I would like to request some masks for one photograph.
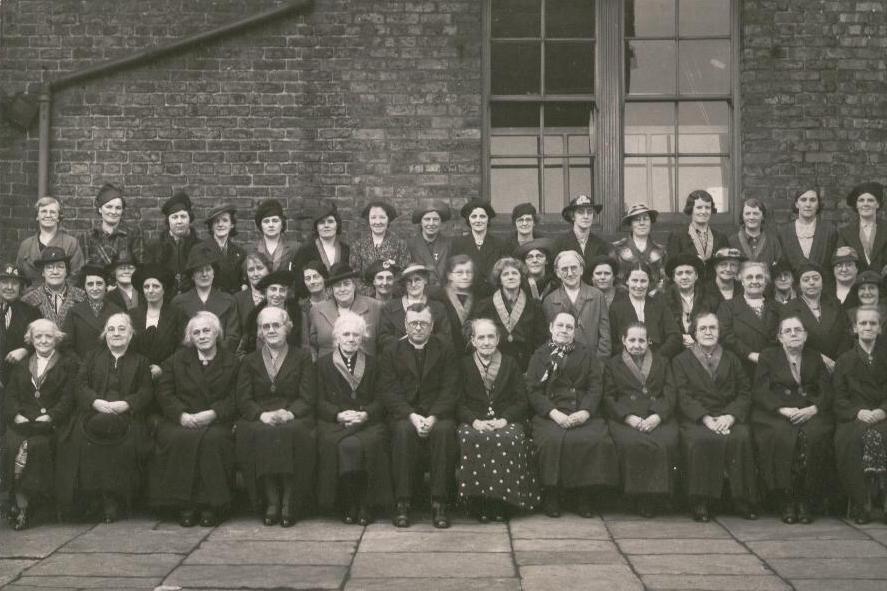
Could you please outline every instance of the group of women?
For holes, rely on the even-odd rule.
[[[95,200],[102,224],[79,244],[46,236],[51,221],[60,237],[58,201],[38,202],[37,254],[23,245],[26,260],[0,275],[0,282],[40,282],[19,298],[43,316],[27,325],[22,347],[6,351],[12,364],[4,378],[2,480],[15,502],[9,516],[16,530],[29,527],[35,499],[52,498],[64,512],[96,514],[109,523],[141,496],[152,506],[174,508],[183,526],[215,525],[231,507],[235,471],[265,524],[289,527],[315,507],[338,510],[346,523],[370,523],[376,510],[403,501],[392,485],[393,408],[389,349],[406,340],[420,351],[432,340],[455,360],[430,379],[454,378],[453,397],[413,424],[420,437],[450,424],[459,446],[454,485],[480,521],[503,520],[513,510],[541,509],[556,518],[565,502],[583,517],[592,515],[593,492],[602,487],[619,487],[646,517],[660,511],[678,489],[687,493],[695,520],[707,521],[723,500],[748,519],[755,518],[765,498],[773,498],[785,523],[808,523],[841,483],[861,524],[869,520],[875,503],[887,501],[887,351],[877,341],[886,318],[879,300],[882,264],[887,263],[887,230],[876,218],[884,188],[866,182],[847,196],[860,221],[839,231],[817,217],[823,206],[816,190],[799,193],[794,202],[798,219],[773,233],[764,226],[766,207],[754,199],[743,204],[742,227],[728,238],[710,226],[715,200],[703,190],[689,194],[685,211],[692,221],[661,246],[650,234],[658,213],[640,204],[629,208],[623,221],[630,235],[610,245],[590,232],[600,205],[580,194],[562,211],[571,229],[556,238],[535,235],[536,209],[525,203],[513,211],[515,233],[508,242],[488,231],[495,212],[487,202],[471,201],[460,210],[470,233],[452,240],[440,231],[452,214],[445,204],[425,201],[411,218],[420,231],[404,242],[388,228],[397,213],[388,203],[372,202],[361,212],[371,231],[350,246],[341,239],[342,221],[334,205],[326,203],[312,217],[314,240],[301,246],[284,238],[286,214],[276,200],[260,202],[254,219],[261,236],[251,252],[236,244],[236,208],[225,204],[213,208],[205,222],[212,236],[197,240],[189,198],[179,193],[162,206],[169,233],[143,247],[139,232],[120,223],[125,204],[121,190],[106,185]],[[433,525],[447,528],[449,519],[437,516]]]

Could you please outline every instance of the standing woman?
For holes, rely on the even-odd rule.
[[[271,271],[275,271],[280,269],[289,270],[294,255],[298,247],[296,242],[287,241],[285,235],[287,227],[286,215],[280,202],[275,199],[268,199],[263,201],[257,206],[254,221],[261,234],[256,243],[256,252],[264,254],[271,263]]]
[[[635,500],[642,517],[653,517],[660,501],[673,495],[678,453],[678,429],[674,419],[675,393],[670,377],[669,361],[658,355],[654,355],[648,344],[646,328],[642,322],[628,324],[621,337],[623,351],[605,362],[603,377],[603,402],[609,418],[609,431],[616,445],[620,463],[622,491]]]
[[[258,252],[253,252],[246,255],[243,262],[242,274],[247,279],[247,288],[237,292],[234,296],[237,312],[238,323],[241,331],[241,335],[245,334],[247,321],[256,306],[265,301],[263,291],[257,288],[258,283],[271,272],[271,263],[266,255]]]
[[[188,323],[184,331],[184,348],[165,361],[156,396],[164,417],[157,423],[155,452],[150,477],[151,490],[150,499],[154,505],[176,507],[179,511],[179,522],[182,527],[190,527],[199,522],[202,527],[213,527],[230,504],[234,461],[234,442],[232,424],[236,414],[235,393],[238,363],[233,353],[221,346],[222,330],[218,318],[210,312],[198,312]]]
[[[309,318],[309,345],[312,356],[315,360],[335,351],[333,327],[340,313],[347,310],[356,313],[364,318],[369,336],[361,344],[362,350],[369,355],[375,355],[376,334],[379,328],[380,314],[382,305],[379,301],[357,293],[357,282],[358,272],[345,263],[340,263],[332,268],[328,282],[333,295],[332,299],[319,303],[312,307]]]
[[[99,189],[94,203],[100,219],[99,227],[93,229],[82,237],[82,250],[85,262],[105,266],[111,264],[120,253],[126,252],[137,262],[143,262],[145,254],[144,244],[139,226],[131,227],[121,222],[126,207],[122,189],[114,185],[107,183]]]
[[[554,239],[543,237],[524,243],[514,251],[514,257],[525,264],[527,268],[526,282],[529,294],[536,300],[541,302],[553,287],[553,274],[551,268],[553,261]]]
[[[406,241],[411,261],[420,263],[433,270],[429,284],[434,288],[440,287],[446,280],[445,267],[450,256],[452,243],[452,238],[441,230],[443,225],[450,220],[452,213],[448,203],[441,201],[429,199],[422,199],[419,203],[419,207],[413,211],[411,219],[412,223],[419,226],[418,232]]]
[[[681,332],[682,345],[687,348],[695,344],[695,339],[690,329],[694,317],[702,311],[716,312],[717,308],[717,300],[700,286],[700,280],[703,274],[704,264],[699,257],[690,253],[684,253],[669,258],[666,267],[666,273],[671,281],[665,292],[665,302],[673,318],[677,320],[678,326]]]
[[[535,228],[538,223],[538,213],[536,207],[531,203],[521,203],[513,208],[511,216],[514,232],[509,239],[507,243],[507,251],[509,255],[513,256],[518,248],[539,238]]]
[[[14,266],[22,270],[26,279],[31,283],[38,283],[42,277],[40,271],[32,262],[39,258],[42,250],[48,246],[55,246],[61,248],[70,258],[71,276],[77,278],[84,263],[84,257],[79,243],[76,238],[60,227],[60,223],[63,219],[63,213],[59,202],[56,198],[49,196],[39,198],[35,206],[38,231],[35,235],[25,238],[20,245]]]
[[[156,380],[162,373],[162,364],[180,347],[183,331],[188,320],[181,311],[170,303],[175,284],[172,272],[166,267],[155,264],[146,264],[139,267],[133,277],[133,282],[141,294],[142,305],[130,312],[135,332],[131,348],[148,359],[152,377]]]
[[[861,256],[858,265],[860,271],[871,269],[879,273],[887,263],[887,223],[878,220],[877,214],[883,205],[884,195],[884,187],[878,182],[867,182],[858,185],[851,190],[846,199],[847,204],[858,216],[857,220],[838,230],[837,246],[850,246]]]
[[[609,310],[609,325],[614,355],[620,353],[625,335],[628,327],[639,322],[645,325],[645,345],[653,352],[669,360],[682,350],[682,345],[679,328],[674,318],[660,298],[649,296],[652,272],[649,266],[644,263],[635,263],[629,271],[627,277],[627,293],[618,294]]]
[[[403,268],[409,263],[409,252],[405,242],[389,229],[390,224],[398,215],[394,207],[384,201],[372,201],[363,208],[361,215],[367,222],[369,226],[369,234],[360,238],[352,245],[349,259],[344,260],[350,263],[350,267],[356,271],[361,278],[366,270],[377,260],[393,260],[398,267]],[[362,288],[361,293],[369,295],[373,292],[368,288]]]
[[[466,352],[467,344],[464,335],[464,326],[471,316],[475,305],[475,299],[473,286],[475,277],[475,267],[470,255],[454,255],[448,260],[445,272],[446,282],[443,288],[434,293],[433,299],[443,304],[449,328],[450,342],[457,357],[461,357]]]
[[[547,340],[548,334],[541,303],[528,295],[523,287],[527,271],[525,266],[516,258],[506,257],[496,262],[492,270],[490,282],[498,288],[490,297],[480,301],[472,315],[476,318],[486,318],[492,320],[497,330],[498,349],[503,354],[513,358],[517,363],[521,373],[525,372],[530,359],[537,348]]]
[[[758,361],[753,394],[754,403],[751,419],[761,477],[769,492],[780,496],[782,521],[788,524],[812,522],[811,505],[820,498],[827,485],[832,459],[834,424],[831,414],[832,388],[829,372],[819,352],[806,345],[808,333],[798,315],[787,315],[780,320],[778,336],[780,346],[763,351]]]
[[[613,243],[614,254],[620,264],[615,270],[619,270],[618,283],[626,284],[629,269],[634,265],[641,262],[649,266],[652,273],[650,293],[655,295],[663,286],[664,279],[663,268],[665,261],[665,247],[651,239],[652,227],[655,223],[659,212],[649,208],[643,204],[635,204],[628,209],[621,222],[621,226],[629,228],[629,235]]]
[[[252,311],[247,319],[246,325],[241,343],[241,350],[247,353],[254,352],[260,345],[260,334],[257,330],[257,318],[260,312],[267,307],[276,307],[286,310],[291,320],[296,319],[287,337],[289,343],[298,346],[303,342],[301,318],[301,311],[296,302],[291,296],[296,280],[295,273],[285,270],[277,270],[261,279],[257,286],[264,296],[264,301],[260,302]]]
[[[382,350],[393,342],[404,338],[406,334],[405,318],[407,309],[412,305],[418,304],[427,305],[431,311],[434,325],[433,334],[440,334],[448,343],[451,339],[449,332],[450,326],[447,320],[447,314],[444,305],[437,301],[429,300],[427,292],[432,270],[420,264],[412,263],[397,277],[397,282],[403,294],[400,298],[393,299],[385,303],[381,310],[377,338],[378,349]]]
[[[784,224],[779,228],[778,233],[783,252],[795,274],[804,263],[811,263],[824,269],[829,266],[830,259],[837,247],[837,231],[831,222],[819,219],[819,215],[824,206],[820,194],[814,188],[798,193],[793,200],[792,211],[798,216],[795,221]]]
[[[392,498],[389,447],[389,436],[384,419],[384,407],[377,390],[378,365],[375,359],[361,351],[362,340],[368,337],[364,318],[351,312],[343,312],[332,327],[337,350],[317,360],[317,389],[318,470],[317,497],[321,507],[333,508],[337,503],[341,510],[344,523],[366,526],[373,521],[373,507],[390,505]]]
[[[233,295],[239,293],[243,285],[243,266],[247,251],[232,239],[238,233],[236,228],[237,222],[235,205],[224,203],[212,208],[205,220],[205,224],[210,235],[204,243],[217,250],[219,271],[216,280],[217,287],[222,290]]]
[[[761,262],[771,266],[782,257],[782,247],[776,234],[765,228],[767,209],[764,203],[756,198],[750,198],[743,201],[741,226],[737,232],[728,236],[729,246],[739,250],[748,261]]]
[[[253,507],[265,507],[263,522],[267,527],[280,523],[284,527],[290,527],[305,514],[313,492],[316,448],[314,419],[316,392],[315,372],[309,351],[287,344],[287,338],[292,324],[285,310],[275,307],[268,307],[260,312],[257,320],[263,345],[260,349],[248,354],[241,363],[237,384],[237,406],[240,417],[236,426],[236,455]]]
[[[757,470],[748,418],[751,401],[750,381],[738,357],[718,344],[720,331],[717,317],[713,312],[703,311],[694,317],[692,327],[694,344],[672,361],[674,385],[677,392],[682,454],[686,468],[686,483],[695,521],[706,522],[711,519],[711,505],[721,499],[727,479],[734,510],[746,519],[756,519],[759,500],[757,485]]]
[[[60,247],[45,247],[34,263],[41,271],[43,282],[25,292],[19,299],[24,303],[37,308],[42,316],[52,321],[58,326],[62,326],[69,311],[78,303],[86,300],[86,294],[82,289],[68,284],[70,265],[70,259]]]
[[[67,314],[63,327],[63,331],[66,336],[62,348],[82,359],[90,351],[101,346],[99,336],[107,320],[111,315],[126,311],[112,302],[106,302],[106,277],[104,268],[89,264],[82,268],[80,287],[86,292],[86,299],[73,306]]]
[[[855,324],[855,315],[857,310],[861,307],[874,307],[879,311],[881,324],[881,331],[884,332],[885,324],[887,321],[887,302],[880,300],[880,292],[882,288],[883,279],[878,273],[872,270],[867,270],[859,274],[856,278],[854,289],[850,297],[859,305],[849,309],[847,313],[852,328]]]
[[[150,446],[143,414],[151,403],[154,395],[148,359],[129,348],[133,335],[132,323],[128,314],[120,313],[108,318],[101,336],[106,345],[87,354],[76,375],[75,386],[77,413],[59,448],[57,478],[60,506],[65,509],[71,508],[76,500],[90,499],[101,502],[104,523],[117,521],[121,503],[128,506],[142,485],[142,464]]]
[[[55,500],[54,476],[57,438],[68,429],[68,419],[74,405],[74,381],[71,377],[77,373],[77,363],[75,359],[58,351],[58,345],[66,337],[52,321],[38,318],[29,324],[24,336],[25,342],[33,348],[28,361],[15,364],[3,391],[4,403],[3,415],[8,424],[3,445],[9,457],[2,465],[2,480],[8,483],[15,502],[11,517],[12,528],[18,531],[28,528],[33,511],[32,502],[39,499]]]
[[[792,268],[787,259],[784,257],[775,262],[771,269],[771,273],[773,280],[773,286],[772,299],[780,308],[789,302],[797,298],[798,294],[795,285],[795,277]]]
[[[474,293],[480,297],[491,295],[495,288],[487,282],[489,276],[494,264],[501,258],[507,256],[510,252],[506,243],[490,232],[489,223],[497,214],[489,203],[475,199],[465,204],[460,211],[461,216],[466,222],[470,230],[468,234],[455,238],[452,247],[453,255],[462,254],[470,256],[474,264],[475,282],[474,287]]]
[[[522,370],[512,357],[504,354],[498,349],[500,331],[492,321],[482,318],[469,321],[468,333],[474,353],[461,359],[462,386],[457,411],[460,424],[456,433],[460,446],[460,462],[456,472],[460,496],[469,500],[479,521],[486,524],[489,520],[506,521],[510,507],[520,510],[531,510],[540,501],[535,472],[530,465],[530,448],[524,425],[529,413]],[[494,468],[496,461],[508,466],[504,473]]]
[[[620,269],[620,266],[616,259],[606,255],[601,255],[596,257],[590,262],[591,268],[590,276],[592,281],[591,286],[600,290],[603,294],[608,307],[612,306],[614,300],[618,292],[616,284],[617,273]]]
[[[302,277],[306,265],[313,261],[320,261],[327,275],[334,264],[350,261],[350,246],[341,239],[343,228],[342,220],[335,203],[329,200],[324,200],[314,215],[312,225],[314,240],[303,244],[296,252],[292,261],[292,269],[298,277]],[[301,298],[309,297],[303,286],[297,285],[296,297]]]
[[[158,239],[148,244],[147,250],[146,261],[166,266],[173,272],[175,279],[175,294],[182,293],[193,286],[191,278],[185,269],[189,253],[192,247],[199,242],[197,235],[192,225],[194,218],[191,200],[185,192],[179,191],[161,205],[161,209],[167,231],[161,234]]]
[[[673,230],[669,237],[666,250],[671,257],[687,253],[696,256],[706,264],[717,251],[728,246],[728,241],[725,235],[710,226],[711,217],[717,210],[712,196],[705,190],[695,190],[688,195],[683,210],[684,214],[690,217],[690,224],[686,230],[679,229]],[[710,275],[706,274],[702,279],[708,279]]]
[[[530,362],[526,377],[529,401],[535,413],[531,420],[532,435],[537,454],[539,475],[543,491],[543,510],[548,517],[560,517],[560,497],[566,488],[574,493],[578,515],[591,518],[591,486],[616,486],[619,481],[618,457],[600,406],[602,394],[602,374],[596,351],[575,340],[576,320],[570,313],[562,312],[555,316],[549,326],[551,340],[535,352]]]

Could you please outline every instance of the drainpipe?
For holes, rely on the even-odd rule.
[[[82,81],[153,61],[163,57],[177,53],[194,46],[219,39],[295,11],[302,12],[313,6],[313,0],[298,0],[276,8],[247,17],[211,30],[198,33],[161,46],[141,50],[131,55],[99,63],[65,74],[45,83],[39,96],[40,112],[38,178],[38,188],[39,196],[46,195],[49,189],[49,157],[52,93]]]

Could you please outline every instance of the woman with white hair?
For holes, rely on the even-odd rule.
[[[234,388],[239,364],[234,353],[220,345],[223,335],[219,318],[210,312],[200,311],[188,322],[184,332],[183,347],[164,362],[158,385],[157,397],[163,417],[157,424],[155,453],[151,467],[150,500],[154,506],[178,508],[180,526],[191,527],[199,522],[201,526],[211,527],[217,524],[220,513],[230,504],[234,459],[232,424],[236,410]]]
[[[133,327],[130,317],[123,312],[108,317],[101,335],[105,345],[90,352],[85,357],[76,376],[77,417],[59,446],[57,482],[59,491],[59,502],[62,508],[72,507],[76,496],[82,501],[84,496],[101,503],[104,522],[109,523],[117,520],[121,502],[128,505],[141,485],[140,465],[149,446],[143,415],[153,398],[153,388],[148,359],[129,348],[133,335]]]
[[[65,427],[74,403],[73,382],[69,377],[76,373],[76,359],[58,351],[57,347],[66,336],[53,322],[45,319],[39,319],[29,323],[24,336],[25,342],[34,349],[28,360],[14,365],[4,392],[5,415],[9,423],[4,443],[8,456],[2,467],[1,479],[9,483],[16,502],[11,514],[11,524],[16,531],[29,528],[32,512],[31,501],[38,498],[50,500],[54,498],[54,459],[57,434]]]
[[[362,341],[369,337],[363,316],[344,310],[333,324],[333,336],[337,349],[317,360],[318,476],[317,498],[321,506],[331,508],[337,504],[341,510],[344,523],[366,525],[372,521],[372,507],[388,505],[392,499],[390,467],[388,452],[389,437],[384,420],[384,407],[377,395],[378,366],[376,360],[361,350]]]
[[[293,325],[285,309],[271,306],[262,310],[257,317],[258,333],[262,346],[244,358],[238,373],[236,394],[239,417],[236,433],[236,455],[250,498],[255,508],[265,506],[264,525],[271,526],[279,523],[284,527],[291,527],[306,510],[313,488],[316,449],[314,419],[316,390],[315,373],[311,356],[307,350],[288,343],[288,337]],[[264,504],[259,496],[264,492]]]

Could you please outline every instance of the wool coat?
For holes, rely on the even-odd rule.
[[[860,237],[860,222],[857,218],[855,221],[838,229],[836,247],[847,246],[854,248],[858,255],[857,265],[859,272],[871,269],[880,274],[887,262],[887,222],[880,220],[876,222],[872,249],[867,259]]]
[[[583,283],[580,287],[575,303],[571,302],[565,290],[562,286],[551,292],[543,301],[543,309],[546,323],[550,324],[560,312],[565,312],[573,315],[576,320],[575,340],[577,344],[581,344],[601,358],[606,358],[610,356],[612,351],[610,320],[604,294],[596,288]]]
[[[312,355],[316,359],[333,352],[335,348],[333,329],[335,322],[338,318],[338,307],[334,298],[313,306],[309,313],[309,334],[308,341]],[[376,338],[379,328],[382,302],[366,296],[356,294],[350,310],[363,317],[367,326],[368,337],[362,343],[361,350],[368,355],[374,355],[376,351]]]
[[[589,285],[592,285],[592,272],[591,263],[596,257],[612,255],[614,251],[613,246],[601,238],[592,233],[590,233],[583,250],[577,238],[574,231],[571,226],[569,230],[555,237],[555,244],[549,262],[552,266],[554,261],[558,253],[573,250],[577,252],[583,257],[584,261],[583,282]],[[614,273],[618,274],[619,269],[614,269]]]
[[[466,255],[472,258],[474,266],[474,280],[473,289],[476,296],[485,297],[489,295],[495,290],[495,286],[490,283],[490,275],[494,265],[501,258],[510,256],[507,243],[502,239],[488,231],[482,246],[478,247],[471,233],[454,238],[451,247],[451,256],[458,255]]]
[[[750,379],[754,376],[755,364],[748,359],[749,353],[759,353],[764,350],[777,345],[776,333],[778,328],[779,318],[779,311],[774,303],[769,300],[764,300],[763,311],[760,317],[748,304],[744,297],[740,296],[720,304],[717,312],[720,332],[720,341],[725,348],[733,352],[742,362]]]
[[[71,308],[66,317],[65,322],[61,329],[67,336],[60,347],[82,359],[91,350],[104,346],[104,342],[100,341],[100,335],[108,318],[115,314],[125,312],[122,308],[111,302],[105,301],[99,314],[95,315],[88,301],[82,301]]]
[[[683,347],[680,330],[674,318],[660,298],[653,297],[648,295],[645,299],[644,306],[644,323],[647,329],[647,337],[649,346],[653,352],[669,360],[681,351]],[[609,317],[612,353],[615,355],[622,352],[622,338],[627,326],[639,320],[637,313],[631,302],[627,293],[621,292],[615,296],[612,304],[609,309]]]
[[[852,340],[849,320],[846,313],[837,301],[823,296],[820,301],[821,317],[818,321],[801,296],[787,303],[782,311],[782,318],[791,315],[797,315],[800,319],[808,334],[806,344],[835,361],[841,353],[852,347]]]

